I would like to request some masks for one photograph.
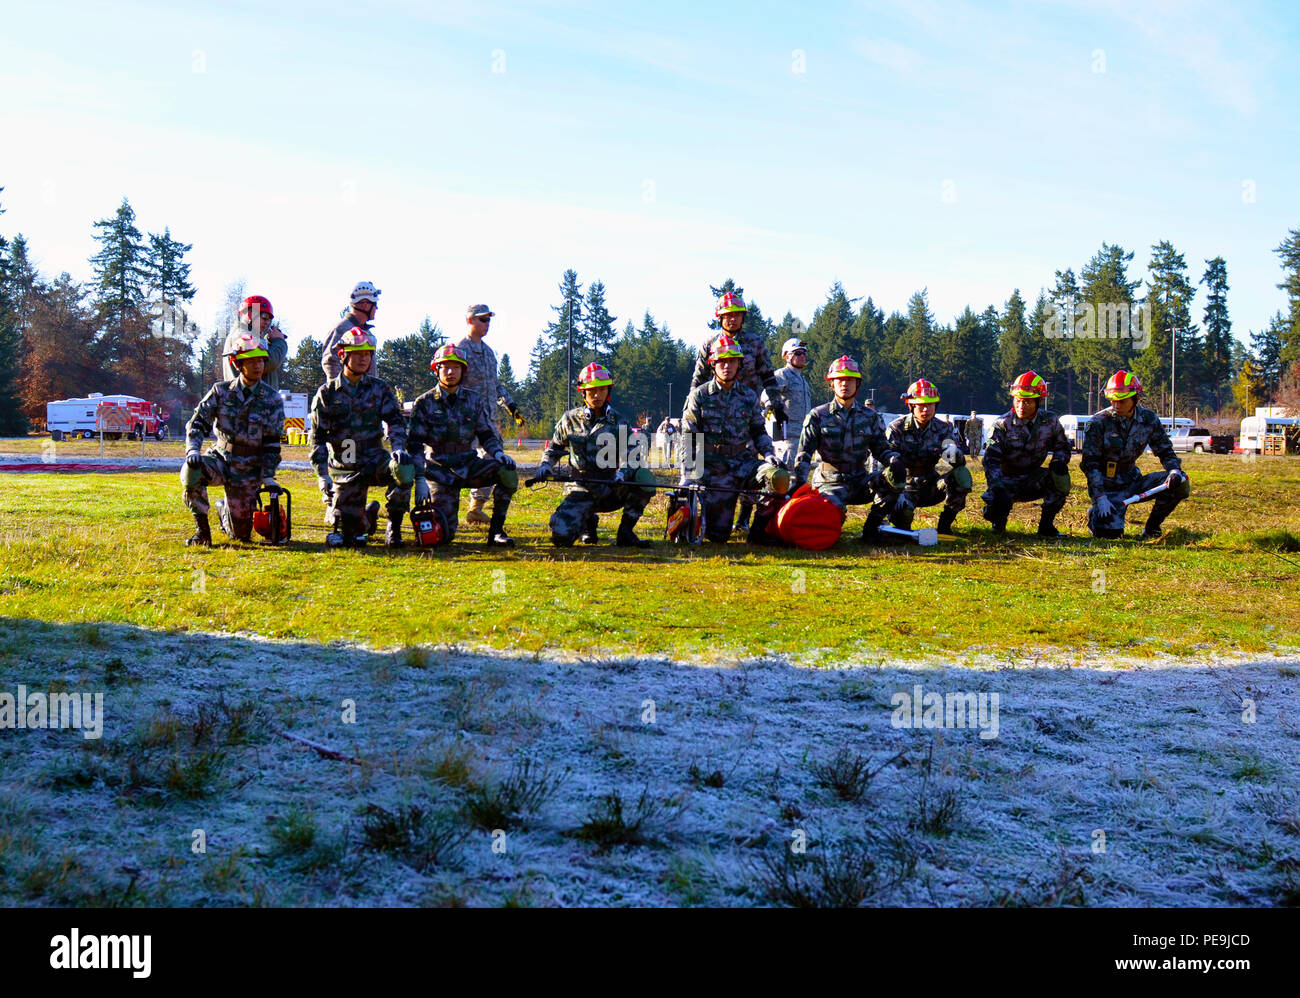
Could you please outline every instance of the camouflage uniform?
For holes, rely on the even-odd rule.
[[[725,542],[731,534],[737,498],[736,492],[716,492],[711,489],[761,489],[771,484],[776,467],[759,460],[759,456],[772,455],[773,444],[765,429],[757,407],[757,394],[737,382],[727,391],[715,379],[689,393],[683,413],[680,452],[683,483],[701,484],[710,489],[704,494],[705,538],[714,542]]]
[[[1065,503],[1070,487],[1068,471],[1060,475],[1053,474],[1050,468],[1042,466],[1045,459],[1059,466],[1068,466],[1072,450],[1056,413],[1040,408],[1029,421],[1021,420],[1011,410],[995,420],[983,459],[987,488],[982,497],[984,504],[983,517],[991,523],[1004,524],[1015,502],[1030,502],[1043,499],[1040,524],[1050,524]]]
[[[209,432],[215,432],[216,444],[203,458],[200,468],[182,467],[183,502],[193,513],[207,517],[209,510],[208,485],[224,485],[226,500],[237,536],[248,538],[257,495],[264,480],[274,476],[280,464],[284,413],[281,397],[260,381],[249,387],[236,377],[229,382],[217,382],[200,402],[187,426],[187,452],[199,451]]]
[[[321,366],[327,382],[339,378],[342,374],[342,366],[337,353],[339,342],[344,335],[354,328],[358,328],[367,333],[371,331],[369,323],[363,325],[356,322],[349,311],[341,321],[327,334],[322,351]],[[368,375],[376,378],[378,351],[375,352]]]
[[[852,504],[873,504],[871,518],[876,526],[895,508],[900,490],[888,481],[882,466],[898,455],[888,442],[882,417],[874,411],[857,404],[856,398],[846,407],[837,399],[812,409],[804,421],[798,447],[794,480],[796,486],[808,480],[811,461],[816,454],[821,460],[810,484],[843,511]],[[878,464],[870,464],[873,457]]]
[[[967,448],[967,453],[978,458],[984,449],[984,433],[983,420],[977,415],[972,415],[968,420],[965,427],[965,437]]]
[[[468,362],[458,390],[474,390],[482,399],[495,426],[493,404],[506,408],[514,404],[511,396],[500,382],[497,358],[491,347],[483,339],[476,343],[467,335],[456,344],[456,352]],[[471,496],[477,500],[485,502],[492,490],[488,487],[471,490]],[[488,452],[479,442],[477,453],[481,457],[486,457]]]
[[[773,373],[779,388],[778,396],[783,402],[787,417],[784,439],[774,439],[775,453],[788,466],[792,466],[800,441],[800,431],[811,408],[811,391],[808,381],[801,371],[788,363]],[[766,403],[771,398],[765,389],[760,399]],[[776,429],[773,423],[772,432]]]
[[[740,333],[730,334],[744,354],[736,381],[737,385],[749,388],[756,398],[761,391],[767,390],[769,399],[780,398],[780,388],[768,354],[764,337],[743,324]],[[721,333],[717,333],[709,338],[700,348],[691,383],[692,390],[702,387],[714,380],[714,370],[710,360],[713,343]]]
[[[1176,455],[1164,427],[1153,411],[1137,405],[1128,419],[1118,417],[1112,406],[1095,414],[1087,426],[1082,452],[1081,468],[1087,478],[1089,494],[1094,503],[1088,514],[1089,531],[1096,537],[1120,537],[1123,533],[1127,508],[1121,505],[1122,500],[1150,489],[1165,481],[1172,470],[1181,470],[1181,461]],[[1146,530],[1156,529],[1181,500],[1191,494],[1186,479],[1154,498]],[[1143,475],[1137,466],[1137,459],[1148,446],[1166,471]],[[1099,517],[1095,502],[1104,493],[1116,508],[1109,517]]]
[[[543,463],[555,464],[567,453],[574,481],[566,485],[563,499],[550,520],[551,534],[562,543],[571,543],[586,528],[594,514],[624,509],[624,519],[634,525],[654,495],[654,489],[637,488],[632,481],[654,485],[653,475],[646,466],[645,437],[636,433],[612,404],[607,403],[603,413],[598,416],[585,405],[573,408],[561,416],[543,456]],[[586,483],[587,478],[610,479],[621,468],[629,484],[614,485]]]
[[[965,507],[967,496],[973,484],[961,450],[961,444],[953,424],[934,416],[922,430],[912,414],[894,419],[886,431],[887,442],[903,459],[907,473],[905,495],[910,502],[901,504],[888,518],[894,526],[910,530],[916,507],[943,504],[943,518],[952,518]],[[939,471],[943,464],[939,454],[946,442],[952,442],[958,449],[957,462],[945,471]]]
[[[518,485],[517,471],[490,457],[476,454],[476,441],[492,454],[503,451],[502,443],[481,396],[477,392],[461,388],[449,393],[441,384],[421,395],[416,401],[410,417],[409,440],[417,475],[423,475],[432,485],[432,503],[444,519],[446,541],[450,542],[458,524],[460,489],[476,487],[492,487],[494,532],[501,526]]]
[[[345,537],[368,532],[362,523],[368,488],[373,485],[386,487],[386,513],[390,524],[399,525],[408,508],[410,485],[403,486],[394,475],[389,452],[382,445],[384,434],[382,423],[388,423],[387,438],[394,450],[406,450],[407,431],[401,406],[387,383],[366,373],[354,386],[344,375],[331,379],[316,392],[311,405],[310,460],[318,476],[333,478],[334,491],[330,514],[336,530],[341,528]]]
[[[261,334],[265,341],[269,356],[265,358],[264,373],[260,381],[273,391],[278,391],[280,386],[280,374],[288,354],[288,340],[282,336],[274,338]],[[228,332],[223,349],[223,376],[227,382],[239,377],[239,372],[234,366],[228,353],[233,338],[247,331],[246,325],[236,324]]]

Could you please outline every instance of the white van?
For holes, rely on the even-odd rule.
[[[1060,415],[1059,420],[1073,451],[1082,451],[1087,426],[1094,416],[1088,415]]]

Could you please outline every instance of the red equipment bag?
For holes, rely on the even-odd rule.
[[[833,546],[840,538],[845,517],[845,513],[809,485],[804,483],[782,507],[776,518],[777,531],[782,540],[805,550],[824,550]]]

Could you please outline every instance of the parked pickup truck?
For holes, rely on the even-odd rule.
[[[1196,452],[1231,453],[1234,445],[1233,435],[1213,435],[1206,429],[1199,427],[1178,427],[1169,435],[1173,448],[1177,452]]]

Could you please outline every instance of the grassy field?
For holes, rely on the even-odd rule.
[[[521,495],[509,520],[517,549],[487,550],[481,530],[465,530],[447,551],[325,551],[314,482],[302,472],[281,476],[301,500],[295,541],[287,547],[185,549],[191,525],[172,472],[0,474],[0,692],[102,693],[101,738],[74,730],[0,729],[0,904],[84,906],[245,905],[1296,905],[1300,899],[1294,856],[1300,829],[1300,658],[1300,462],[1195,456],[1185,462],[1194,488],[1157,543],[1088,540],[1080,491],[1058,521],[1072,536],[1044,544],[1032,535],[1036,509],[1018,510],[1005,539],[963,516],[960,539],[934,548],[863,548],[853,542],[862,513],[852,516],[847,539],[826,553],[725,546],[628,552],[611,546],[615,516],[605,518],[601,547],[553,550],[545,523],[560,494],[554,486]],[[893,701],[916,690],[993,699],[993,725],[900,726]],[[662,530],[663,499],[655,500],[641,533]]]
[[[158,628],[231,632],[307,641],[358,641],[383,648],[438,642],[542,653],[661,654],[708,659],[772,652],[815,661],[865,652],[915,656],[970,651],[1016,656],[1043,651],[1191,654],[1202,650],[1257,652],[1300,644],[1300,462],[1290,458],[1252,461],[1207,455],[1188,457],[1194,496],[1177,508],[1160,542],[1098,542],[1085,534],[1085,493],[1078,487],[1057,522],[1071,536],[1045,544],[1032,535],[1037,508],[1018,506],[1005,539],[991,535],[974,500],[958,521],[959,539],[933,548],[864,548],[854,542],[863,513],[853,512],[843,541],[827,552],[750,548],[743,543],[689,550],[663,544],[641,554],[611,546],[617,515],[603,518],[601,546],[558,551],[549,545],[547,519],[561,495],[557,486],[521,491],[507,523],[519,546],[508,553],[484,548],[482,528],[462,529],[450,549],[326,551],[315,483],[309,474],[286,472],[281,478],[298,500],[294,541],[285,548],[243,548],[223,539],[210,552],[182,546],[192,529],[174,475],[157,473],[4,475],[0,489],[0,615],[66,621],[112,621]],[[652,502],[640,529],[644,537],[661,535],[665,499]],[[934,525],[937,509],[920,513],[917,525]]]

